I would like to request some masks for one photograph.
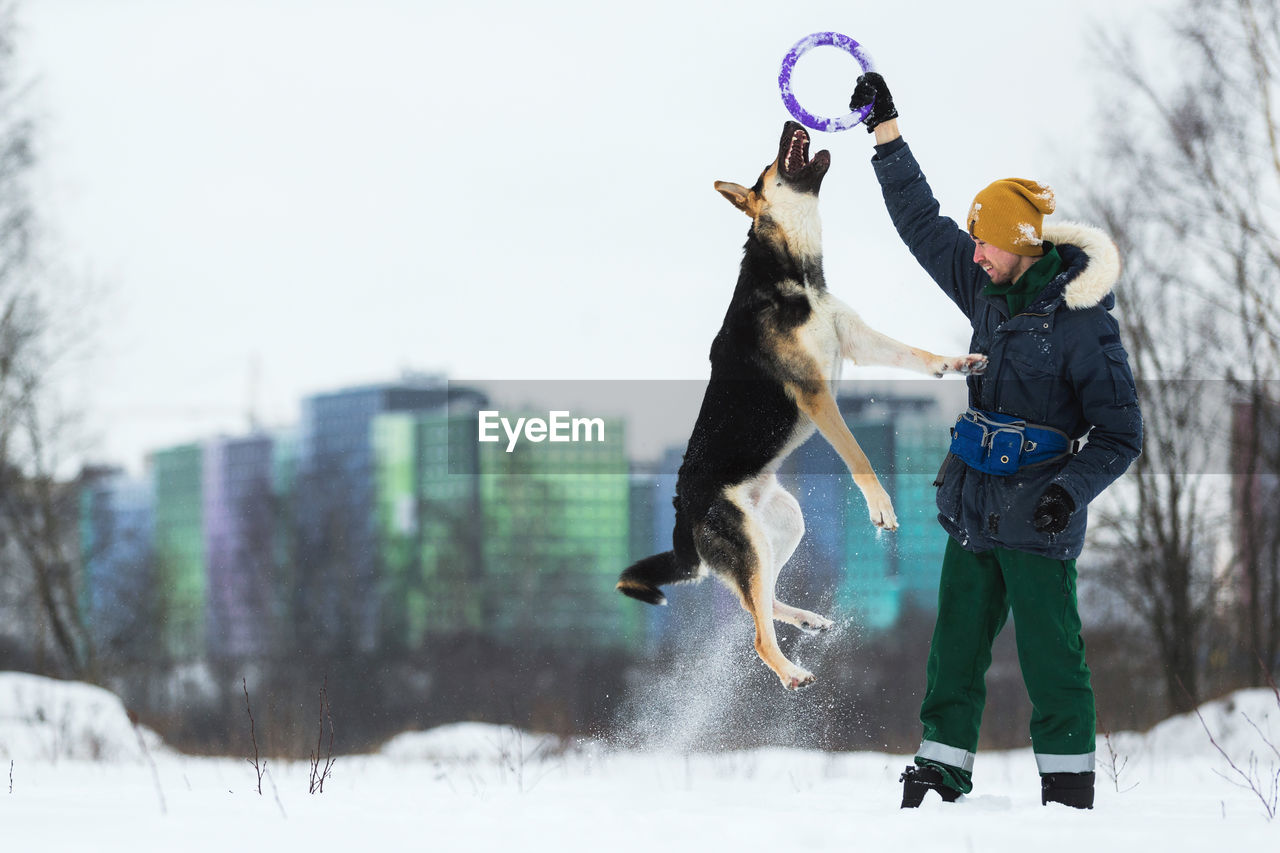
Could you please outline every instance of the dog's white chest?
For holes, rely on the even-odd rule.
[[[825,297],[825,293],[809,295],[812,315],[802,330],[802,342],[805,348],[819,365],[825,378],[831,381],[839,380],[843,362],[835,306]]]

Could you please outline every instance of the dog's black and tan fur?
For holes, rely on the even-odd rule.
[[[893,365],[939,376],[946,372],[980,372],[986,358],[974,354],[950,359],[905,345],[874,331],[827,290],[823,275],[817,196],[831,159],[825,150],[808,159],[809,135],[798,123],[785,124],[776,157],[750,189],[728,182],[716,182],[715,189],[752,219],[737,284],[720,331],[711,345],[711,378],[678,475],[673,550],[645,558],[624,571],[616,587],[624,594],[652,604],[666,604],[660,586],[701,579],[708,571],[725,581],[754,619],[756,652],[790,690],[811,684],[815,676],[788,660],[778,647],[773,620],[785,621],[807,631],[827,631],[833,623],[822,616],[784,604],[773,597],[777,577],[799,542],[805,528],[798,501],[781,487],[775,475],[783,460],[817,428],[839,453],[868,503],[872,524],[891,531],[898,526],[891,502],[839,412],[833,392],[844,358],[863,365]]]

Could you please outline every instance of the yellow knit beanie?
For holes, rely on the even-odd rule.
[[[969,234],[980,240],[1020,256],[1040,256],[1043,252],[1041,230],[1044,215],[1051,214],[1055,208],[1054,194],[1050,188],[1026,179],[1009,178],[996,181],[979,192],[972,203],[967,219]]]

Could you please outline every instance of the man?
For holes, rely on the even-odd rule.
[[[927,666],[927,687],[921,710],[923,739],[913,765],[903,773],[903,807],[917,807],[930,789],[949,802],[970,791],[992,643],[1012,610],[1021,670],[1033,706],[1031,738],[1041,779],[1042,801],[1092,808],[1096,717],[1076,598],[1076,559],[1083,547],[1087,504],[1126,470],[1141,450],[1142,422],[1131,372],[1111,310],[1120,263],[1113,243],[1098,230],[1077,224],[1046,228],[1043,220],[1055,207],[1052,190],[1025,179],[996,180],[976,195],[963,227],[944,216],[899,129],[892,97],[881,75],[871,72],[860,77],[850,107],[872,106],[865,123],[877,142],[872,162],[893,224],[917,261],[972,322],[971,351],[989,356],[986,373],[968,378],[970,410],[956,421],[951,449],[936,482],[940,523],[949,535],[941,573],[938,613]]]

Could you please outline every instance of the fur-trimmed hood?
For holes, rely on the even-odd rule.
[[[1068,272],[1071,276],[1063,292],[1063,300],[1067,307],[1074,310],[1089,308],[1102,303],[1112,291],[1120,276],[1121,264],[1118,250],[1107,234],[1096,227],[1076,222],[1063,222],[1050,225],[1046,223],[1042,230],[1043,239],[1059,247],[1060,253],[1063,246],[1074,247],[1084,254],[1084,264],[1081,268],[1078,260],[1069,264]]]

